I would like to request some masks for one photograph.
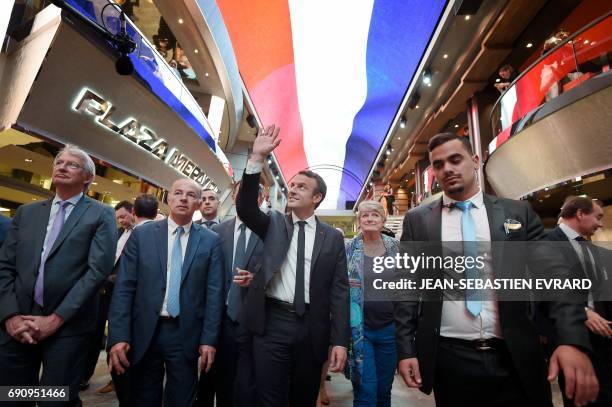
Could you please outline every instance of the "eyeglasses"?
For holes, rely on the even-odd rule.
[[[53,164],[54,167],[60,167],[64,166],[64,165],[70,169],[75,170],[79,170],[77,169],[85,168],[82,165],[76,162],[72,161],[66,161],[59,159],[61,160],[56,160]]]

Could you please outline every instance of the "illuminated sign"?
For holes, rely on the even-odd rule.
[[[72,107],[75,111],[93,116],[95,122],[147,151],[153,156],[162,161],[182,174],[194,180],[204,188],[210,188],[218,193],[220,190],[210,177],[187,156],[171,145],[163,138],[158,136],[155,132],[139,121],[131,117],[118,124],[112,121],[112,117],[117,109],[111,103],[89,89],[84,88],[76,99]]]

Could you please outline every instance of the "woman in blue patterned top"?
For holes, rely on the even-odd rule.
[[[375,259],[385,256],[395,256],[398,251],[398,243],[395,239],[381,234],[386,218],[383,205],[375,201],[363,201],[358,207],[357,218],[361,233],[347,243],[346,248],[350,290],[351,341],[349,349],[349,360],[347,364],[346,375],[353,382],[354,398],[354,406],[375,406],[379,407],[390,406],[391,390],[397,361],[395,341],[395,330],[393,322],[393,307],[388,295],[382,290],[376,289],[374,283],[376,279],[389,280],[394,270],[385,270],[379,273],[374,271],[374,264],[382,264]]]

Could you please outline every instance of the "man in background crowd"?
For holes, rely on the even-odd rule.
[[[214,190],[210,189],[204,189],[202,192],[202,202],[200,206],[200,211],[202,215],[202,218],[199,223],[204,226],[210,229],[213,225],[221,223],[218,215],[219,199],[217,194]]]
[[[215,363],[211,371],[201,375],[198,405],[214,407],[216,394],[216,407],[247,406],[254,406],[257,398],[255,384],[252,349],[252,338],[242,317],[241,311],[248,287],[256,274],[261,268],[263,249],[263,241],[247,227],[237,215],[230,219],[212,227],[212,230],[218,234],[221,240],[225,262],[225,288],[224,292],[225,304],[218,350]],[[232,197],[234,203],[241,185],[240,181],[233,186]],[[258,205],[263,201],[263,186],[259,186]]]
[[[132,213],[134,221],[134,225],[132,230],[154,220],[157,214],[158,206],[158,201],[155,196],[148,194],[142,194],[136,198],[132,209]],[[116,390],[117,396],[121,407],[125,407],[129,406],[129,373],[119,376],[114,371],[110,373],[113,379],[104,386],[96,391],[97,393],[102,394]],[[118,269],[118,262],[121,257],[117,257],[117,261],[115,265],[114,273],[116,278],[116,272]]]
[[[87,355],[86,367],[83,378],[79,386],[81,391],[86,390],[89,386],[89,381],[93,375],[96,367],[100,352],[105,346],[104,336],[110,303],[112,296],[113,288],[117,270],[117,263],[124,246],[131,233],[134,224],[133,211],[133,203],[123,200],[114,206],[115,216],[118,228],[117,231],[117,245],[113,270],[99,291],[99,302],[97,318],[96,329],[92,335],[92,339],[89,345],[89,351]]]
[[[593,282],[593,286],[585,296],[583,305],[586,315],[586,320],[585,324],[590,333],[590,339],[593,350],[591,359],[600,385],[600,390],[597,400],[591,405],[612,406],[612,330],[611,326],[612,314],[612,305],[610,301],[610,281],[605,268],[606,249],[591,244],[589,240],[597,230],[603,226],[602,220],[604,215],[601,203],[586,197],[570,197],[565,202],[561,210],[559,225],[548,234],[547,239],[560,244],[558,248],[564,260],[571,268],[574,273],[572,277],[580,279],[587,278]],[[559,381],[564,399],[564,405],[573,406],[573,402],[565,396],[565,377],[560,374]],[[556,339],[554,334],[548,337],[554,347]]]

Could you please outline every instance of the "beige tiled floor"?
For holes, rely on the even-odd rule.
[[[102,352],[94,376],[90,383],[90,388],[86,391],[81,393],[81,397],[85,406],[105,407],[118,406],[114,392],[102,395],[96,394],[95,390],[107,383],[110,377],[105,366],[106,355]],[[406,387],[399,376],[396,376],[392,392],[392,406],[413,407],[431,407],[435,406],[433,396],[427,396],[416,390]],[[348,407],[352,406],[352,388],[350,382],[341,375],[334,374],[331,381],[326,382],[327,387],[331,400],[331,407]],[[555,406],[562,406],[561,398],[559,392],[557,384],[553,388],[553,396],[555,400]]]

